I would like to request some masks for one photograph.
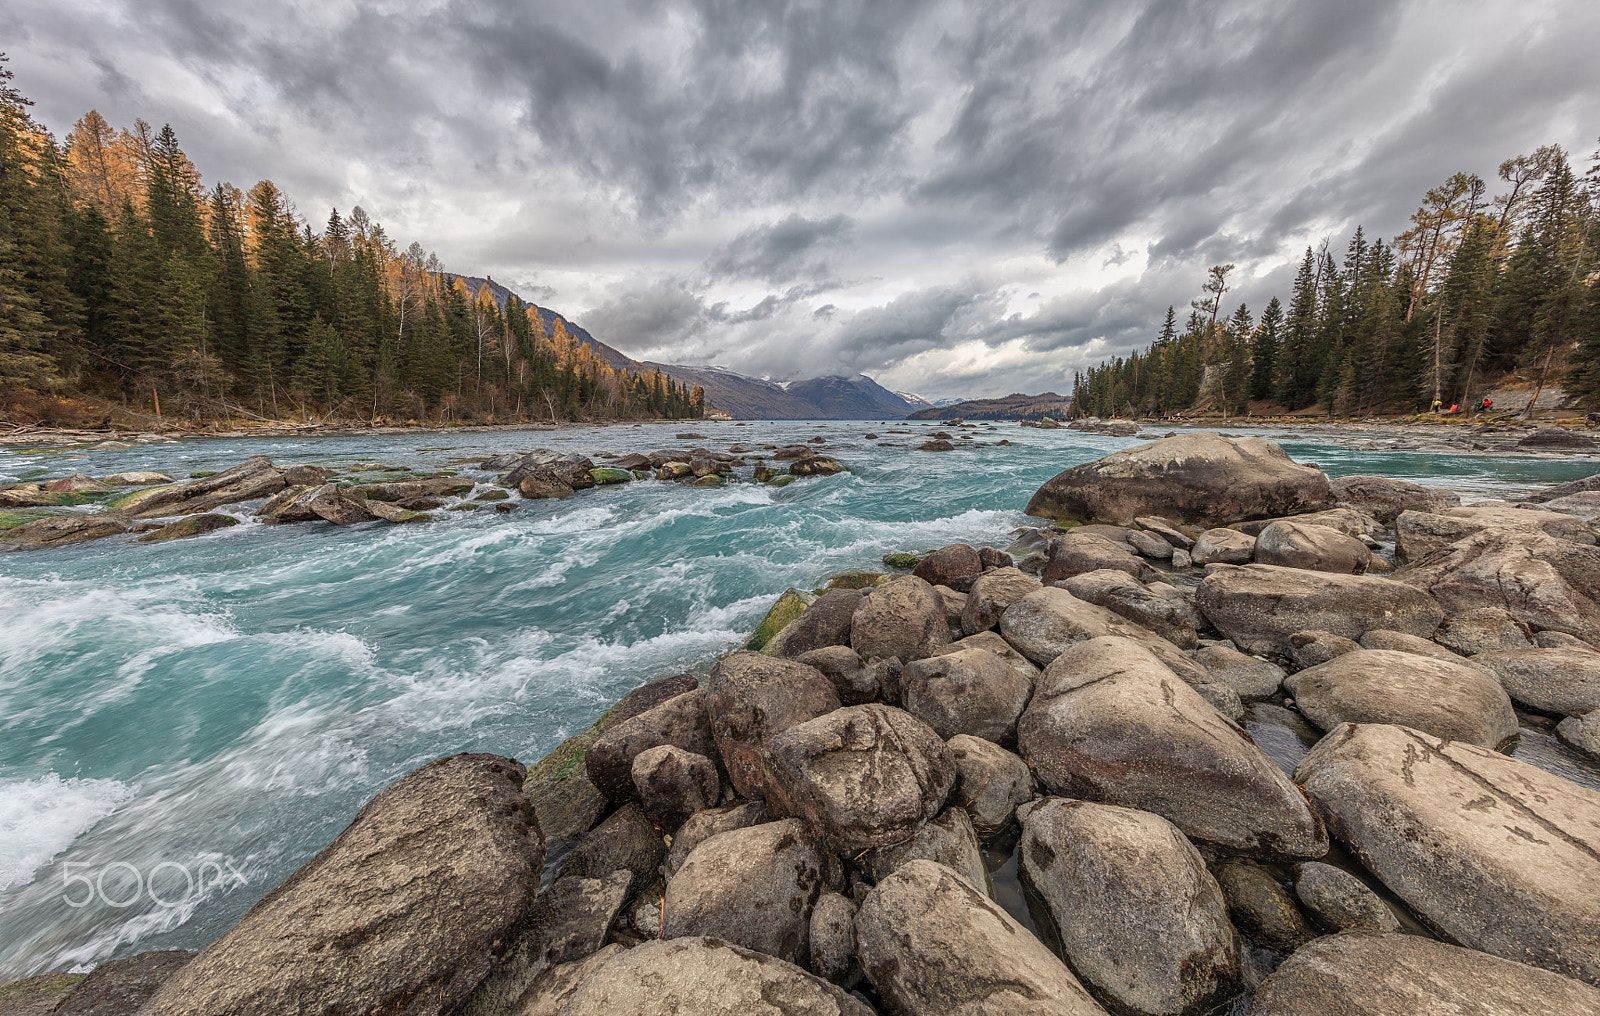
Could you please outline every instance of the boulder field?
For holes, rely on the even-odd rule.
[[[723,656],[703,679],[681,674],[642,686],[532,769],[497,755],[459,755],[422,766],[376,796],[337,839],[199,954],[144,954],[79,981],[21,982],[50,1000],[137,980],[120,1012],[676,1016],[687,1013],[856,1016],[1198,1016],[1224,1008],[1258,1015],[1600,1013],[1600,792],[1497,751],[1520,736],[1518,707],[1581,752],[1600,741],[1600,658],[1591,531],[1501,513],[1451,514],[1413,531],[1459,536],[1386,575],[1396,521],[1459,507],[1450,497],[1377,481],[1337,484],[1265,442],[1198,435],[1147,444],[1052,479],[1038,496],[1090,525],[1019,533],[1009,549],[955,545],[910,559],[902,574],[848,573],[817,594],[787,592],[746,647]],[[554,459],[499,463],[535,489],[569,475]],[[312,474],[284,504],[315,512],[330,478]]]

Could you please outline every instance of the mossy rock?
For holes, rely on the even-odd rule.
[[[610,485],[631,482],[634,478],[633,474],[627,470],[608,467],[599,467],[590,470],[589,475],[597,485]]]
[[[641,470],[636,470],[632,471],[635,479],[639,480],[643,480],[651,478],[652,474],[650,470],[646,469]]]
[[[139,488],[131,491],[113,496],[104,502],[105,508],[109,511],[121,511],[135,508],[159,492],[170,490],[178,484],[156,486]]]
[[[786,474],[773,476],[774,477],[767,481],[767,485],[781,488],[793,483],[797,477]]]
[[[873,587],[889,576],[881,572],[863,571],[854,571],[839,574],[832,577],[828,584],[827,589],[863,589]]]
[[[10,503],[31,508],[36,507],[54,507],[73,506],[96,502],[107,496],[105,492],[94,493],[74,492],[53,492],[41,490],[26,490]]]
[[[815,598],[808,599],[808,595],[792,588],[785,591],[763,619],[747,642],[744,648],[751,651],[760,651],[790,623],[800,616]]]
[[[883,556],[882,561],[885,566],[893,569],[907,571],[915,568],[920,562],[920,558],[914,555],[906,553],[891,553]]]
[[[56,1007],[75,986],[88,975],[58,972],[35,976],[22,980],[0,985],[0,1013],[42,1013],[53,1012]]]
[[[1083,525],[1080,521],[1059,519],[1052,521],[1051,528],[1061,532],[1065,532]]]
[[[462,502],[447,507],[447,511],[478,511],[482,506],[476,503],[470,502]]]
[[[679,462],[666,462],[658,469],[657,479],[671,480],[692,476],[692,470],[687,463]]]
[[[699,487],[721,487],[726,485],[726,480],[721,474],[710,474],[697,479],[693,485]]]
[[[8,531],[19,526],[45,518],[57,515],[71,514],[67,511],[51,508],[31,508],[0,511],[0,532]]]
[[[475,497],[473,501],[484,502],[502,501],[509,498],[509,492],[497,489],[483,492]]]

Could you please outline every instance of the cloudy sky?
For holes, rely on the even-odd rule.
[[[1461,169],[1491,178],[1500,160],[1557,141],[1586,162],[1600,132],[1600,5],[1591,0],[1270,0],[967,2],[908,0],[261,0],[248,4],[199,0],[8,0],[4,40],[20,85],[58,136],[91,107],[117,125],[169,122],[208,181],[274,179],[314,223],[359,203],[403,243],[418,238],[455,272],[490,275],[638,358],[722,366],[777,379],[861,371],[894,388],[940,398],[1069,389],[1073,370],[1149,342],[1168,303],[1185,310],[1211,263],[1239,264],[1237,298],[1257,307],[1286,288],[1303,248],[1331,237],[1337,248],[1358,222],[1382,237],[1398,232],[1426,189]]]

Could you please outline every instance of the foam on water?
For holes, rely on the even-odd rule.
[[[133,796],[133,789],[117,780],[66,778],[53,773],[32,780],[0,780],[0,891],[30,881],[39,869],[67,849],[73,841]]]

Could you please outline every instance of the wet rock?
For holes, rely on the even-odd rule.
[[[1327,835],[1298,790],[1238,726],[1226,719],[1142,646],[1126,638],[1105,637],[1071,648],[1049,666],[1019,725],[1019,746],[1040,782],[1054,794],[1152,811],[1171,821],[1191,837],[1234,850],[1268,856],[1315,858],[1327,851]]]
[[[435,517],[424,512],[411,510],[389,502],[370,500],[363,503],[364,508],[370,515],[394,524],[401,524],[417,522],[432,521]],[[497,511],[509,511],[514,506],[508,505],[496,505]]]
[[[859,862],[874,881],[882,881],[905,864],[916,859],[930,860],[949,868],[980,892],[989,893],[989,880],[974,825],[965,809],[958,805],[946,809],[916,831],[912,838],[890,846],[874,848],[866,853]]]
[[[222,506],[271,496],[285,486],[283,476],[265,456],[255,456],[234,467],[203,478],[166,486],[148,487],[113,499],[106,504],[110,508],[135,520],[207,512]]]
[[[667,884],[662,939],[705,935],[797,963],[808,962],[810,952],[809,932],[813,906],[823,891],[838,890],[841,874],[836,861],[827,857],[814,845],[803,822],[791,818],[716,834],[696,845]]]
[[[1269,698],[1276,694],[1285,675],[1284,669],[1272,663],[1239,652],[1230,646],[1205,646],[1194,653],[1194,658],[1209,674],[1213,682],[1224,685],[1234,690],[1242,702],[1258,701]]]
[[[872,1008],[836,986],[778,958],[712,938],[701,937],[654,941],[582,963],[583,969],[555,968],[568,974],[535,984],[515,1016],[746,1016],[789,1013],[822,1016],[875,1016]]]
[[[646,815],[656,827],[668,832],[674,831],[691,815],[716,804],[720,796],[720,780],[715,764],[706,756],[687,752],[668,743],[645,750],[634,758],[632,776]]]
[[[951,641],[942,601],[931,585],[914,575],[896,577],[862,595],[852,617],[850,644],[863,659],[896,657],[908,662],[932,655]]]
[[[166,474],[152,471],[130,471],[115,474],[104,477],[101,482],[111,486],[146,486],[158,484],[169,484],[174,482],[174,478]]]
[[[790,587],[783,593],[769,610],[745,644],[745,649],[752,651],[763,651],[789,625],[801,616],[818,598]]]
[[[1306,861],[1295,866],[1295,890],[1300,901],[1317,921],[1333,932],[1350,931],[1388,932],[1399,930],[1399,921],[1387,904],[1358,877],[1342,869],[1319,861]]]
[[[935,551],[925,557],[913,568],[913,574],[935,586],[943,585],[964,592],[970,589],[971,582],[983,571],[983,564],[977,549],[965,544],[953,544]]]
[[[558,877],[571,877],[603,879],[615,872],[625,870],[632,873],[635,888],[654,877],[666,851],[664,840],[645,814],[638,802],[629,802],[621,807],[587,834],[563,860],[557,872]]]
[[[1561,721],[1556,728],[1556,734],[1561,742],[1581,753],[1595,759],[1600,760],[1600,710],[1596,710],[1579,717],[1569,717]]]
[[[1262,564],[1355,575],[1365,574],[1373,558],[1371,550],[1360,540],[1328,527],[1279,520],[1265,527],[1256,539],[1254,560]]]
[[[320,486],[328,482],[335,474],[334,470],[313,465],[294,465],[286,468],[283,473],[283,480],[287,486]]]
[[[191,960],[196,954],[183,950],[145,952],[100,964],[74,987],[49,1013],[76,1016],[133,1016],[169,978]]]
[[[1215,568],[1200,584],[1196,592],[1196,605],[1212,624],[1247,652],[1264,655],[1290,656],[1289,638],[1297,632],[1320,629],[1352,640],[1377,628],[1430,637],[1445,615],[1436,599],[1412,584],[1370,576],[1350,576],[1265,565]]]
[[[129,530],[132,524],[128,518],[117,514],[62,514],[24,523],[0,534],[0,550],[7,551],[48,549],[125,533]]]
[[[648,464],[653,468],[659,469],[670,463],[687,464],[693,457],[687,451],[665,450],[659,450],[648,454]]]
[[[1295,898],[1279,884],[1267,870],[1253,863],[1235,860],[1218,865],[1215,874],[1234,924],[1248,939],[1280,952],[1290,953],[1318,935],[1300,910]]]
[[[214,513],[204,513],[197,515],[187,516],[139,537],[136,542],[145,543],[164,542],[170,540],[196,536],[234,526],[239,524],[238,520],[230,516]]]
[[[1596,532],[1583,519],[1564,513],[1513,507],[1471,506],[1445,509],[1437,513],[1405,512],[1396,521],[1396,550],[1403,560],[1418,561],[1432,552],[1484,531],[1541,533],[1554,539],[1590,545],[1596,544]]]
[[[642,454],[634,453],[624,456],[612,463],[615,468],[632,472],[652,468],[653,464],[650,458]]]
[[[47,493],[94,493],[103,492],[110,489],[108,484],[81,473],[75,473],[63,478],[50,481],[45,484],[43,488]]]
[[[1078,800],[1050,799],[1031,809],[1024,821],[1019,857],[1022,874],[1044,903],[1060,936],[1063,955],[1085,981],[1119,1010],[1149,1014],[1199,1014],[1238,990],[1240,983],[1240,944],[1221,892],[1197,851],[1171,822],[1148,812]]]
[[[854,614],[860,604],[863,592],[857,589],[831,589],[824,593],[784,627],[764,648],[766,653],[789,659],[795,659],[813,650],[825,647],[849,647]]]
[[[1032,683],[998,655],[980,648],[948,652],[904,665],[900,680],[903,709],[929,725],[940,738],[947,739],[959,734],[969,734],[1001,744],[1014,744],[1016,724],[1033,690]]]
[[[1460,505],[1460,497],[1452,491],[1422,486],[1411,482],[1369,475],[1351,475],[1330,479],[1330,489],[1336,504],[1368,514],[1387,526],[1392,526],[1399,515],[1405,511],[1431,512]]]
[[[767,740],[765,751],[769,809],[778,814],[801,818],[839,854],[854,854],[866,848],[901,843],[941,810],[955,781],[955,766],[946,746],[926,724],[900,709],[875,704],[843,708],[792,727]]]
[[[949,440],[930,440],[918,446],[917,450],[924,451],[945,451],[954,450],[954,446]]]
[[[1600,884],[1600,794],[1476,745],[1442,741],[1403,727],[1349,724],[1330,732],[1301,762],[1295,774],[1339,841],[1423,920],[1454,941],[1500,956],[1517,959],[1593,983],[1600,980],[1600,953],[1593,948],[1600,922],[1600,894],[1574,891],[1573,887]]]
[[[1090,639],[1110,635],[1120,636],[1138,642],[1186,681],[1194,684],[1211,683],[1207,673],[1171,642],[1105,608],[1080,600],[1064,589],[1045,587],[1016,602],[1002,615],[1001,632],[1005,639],[1037,665],[1046,666],[1072,646]]]
[[[837,984],[848,987],[859,981],[861,975],[855,956],[854,921],[856,910],[854,903],[838,893],[824,893],[813,908],[810,932],[810,969],[818,976]]]
[[[1010,824],[1018,806],[1032,799],[1034,795],[1033,776],[1027,765],[1020,757],[988,740],[960,734],[949,739],[947,743],[957,774],[952,800],[966,809],[979,836],[988,836],[1000,831]]]
[[[1228,529],[1210,529],[1202,532],[1191,552],[1191,559],[1196,565],[1220,564],[1243,564],[1251,561],[1256,545],[1256,539],[1236,530]]]
[[[704,695],[696,690],[677,695],[632,717],[613,721],[588,749],[584,757],[584,765],[590,781],[612,801],[625,801],[637,797],[633,774],[634,762],[638,755],[652,748],[668,745],[709,758],[715,755],[716,749]]]
[[[838,589],[857,590],[870,588],[889,578],[886,573],[873,571],[852,571],[838,574],[831,577],[827,586],[828,590]]]
[[[999,623],[1001,615],[1014,602],[1042,587],[1039,581],[1015,568],[1005,566],[983,574],[972,583],[962,614],[962,629],[970,635],[989,630]]]
[[[1251,1006],[1251,1016],[1303,1016],[1307,1014],[1360,1014],[1364,1016],[1520,1016],[1600,1011],[1600,990],[1573,980],[1530,966],[1408,934],[1375,934],[1354,932],[1320,938],[1292,955],[1258,988]]]
[[[1231,440],[1212,433],[1194,433],[1135,446],[1067,470],[1042,486],[1025,509],[1030,516],[1128,525],[1140,516],[1155,516],[1191,525],[1218,526],[1247,519],[1285,516],[1330,506],[1329,479],[1316,468],[1294,464],[1277,444],[1258,438]]]
[[[1471,661],[1494,674],[1510,697],[1520,705],[1542,712],[1574,716],[1600,709],[1600,654],[1592,650],[1567,648],[1544,649],[1532,647],[1477,654]]]
[[[1433,595],[1453,618],[1480,607],[1498,607],[1532,628],[1565,632],[1594,645],[1600,645],[1600,548],[1580,545],[1539,533],[1489,529],[1472,535],[1438,551],[1398,573],[1397,578]]]
[[[633,473],[627,469],[604,467],[598,467],[589,471],[590,479],[598,486],[613,485],[631,482],[635,479]]]
[[[1347,722],[1397,724],[1453,741],[1462,741],[1494,750],[1518,734],[1517,718],[1505,690],[1492,678],[1476,667],[1394,651],[1359,649],[1288,677],[1283,684],[1301,713],[1324,732]]]
[[[536,819],[522,794],[523,767],[511,759],[479,754],[444,758],[417,769],[373,798],[334,842],[257,904],[230,930],[167,980],[141,1012],[149,1014],[281,1013],[303,1011],[447,1013],[467,997],[490,969],[491,956],[532,905],[540,878],[545,846]]]
[[[1326,631],[1309,630],[1296,633],[1290,637],[1288,654],[1298,669],[1309,669],[1326,663],[1340,656],[1357,651],[1362,647],[1358,642]]]
[[[1163,583],[1145,584],[1120,571],[1100,570],[1071,577],[1057,584],[1080,599],[1105,608],[1160,636],[1181,649],[1193,649],[1198,646],[1197,629],[1206,623],[1190,601],[1170,585]]]
[[[992,901],[946,867],[920,859],[909,863],[879,883],[861,904],[856,920],[857,951],[862,967],[891,1012],[908,1016],[983,1016],[1000,1012],[1012,1016],[1105,1016],[1103,1012],[1062,961]]]
[[[59,972],[35,976],[0,985],[0,1016],[47,1016],[70,992],[75,985],[84,979],[85,975]]]
[[[815,649],[800,655],[795,662],[813,667],[827,676],[833,684],[843,705],[856,705],[874,701],[879,696],[884,667],[866,667],[855,651],[843,644]]]
[[[1235,690],[1224,684],[1211,683],[1190,686],[1221,715],[1236,723],[1243,721],[1245,712],[1242,700]]]
[[[1153,569],[1133,553],[1131,546],[1125,542],[1116,542],[1095,534],[1075,531],[1051,541],[1041,578],[1046,583],[1052,583],[1078,575],[1104,569],[1121,571],[1136,579],[1155,576]]]
[[[839,697],[831,681],[815,668],[751,652],[734,652],[717,663],[708,682],[706,704],[716,747],[735,789],[745,799],[767,799],[766,768],[761,752],[769,739],[791,728],[840,709]]]
[[[327,484],[310,494],[305,504],[317,516],[336,525],[349,525],[372,520],[372,516],[361,501],[345,496],[332,484]]]

